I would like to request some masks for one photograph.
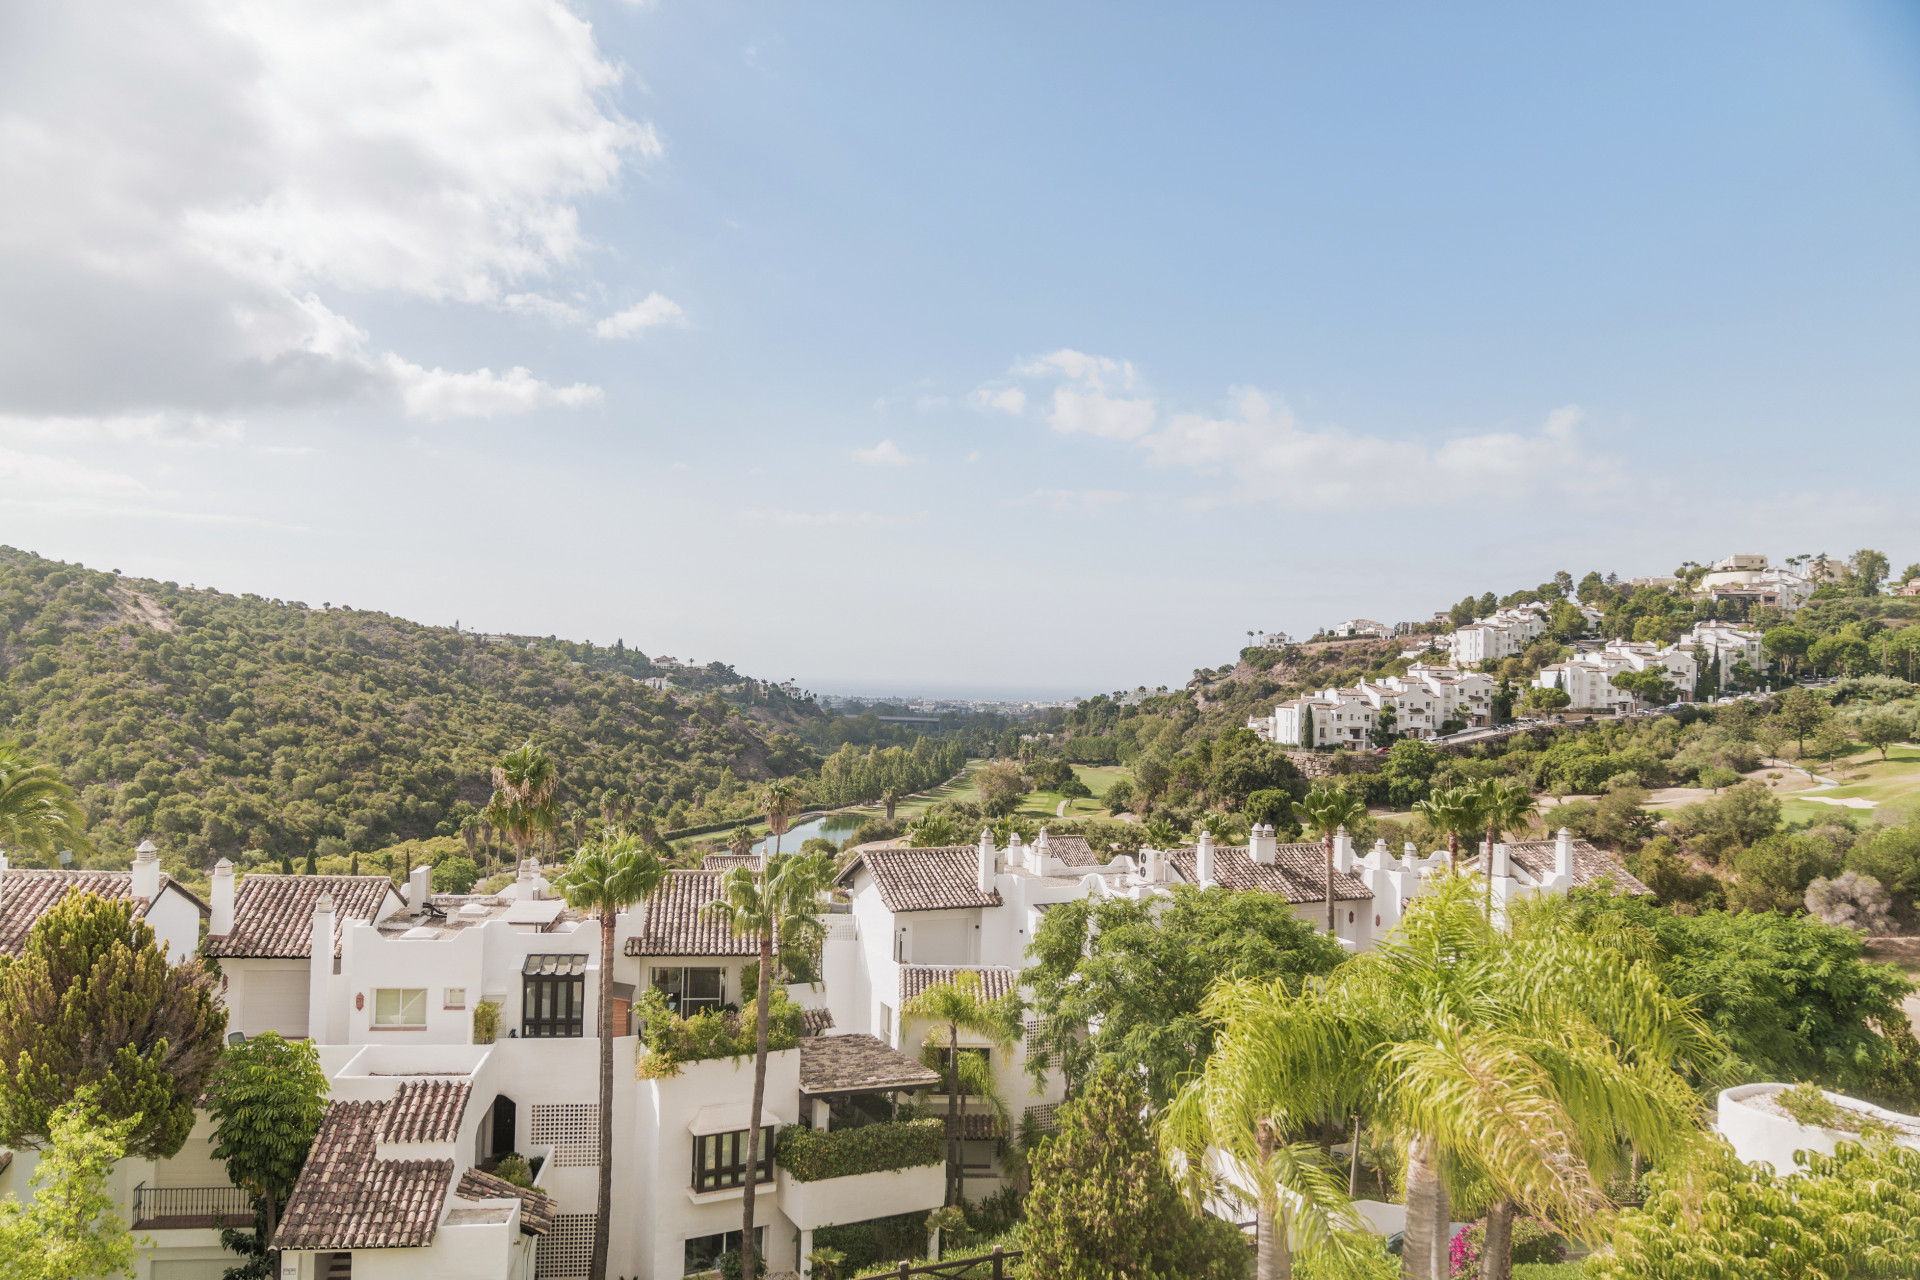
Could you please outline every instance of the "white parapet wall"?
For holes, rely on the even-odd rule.
[[[1724,1089],[1718,1097],[1718,1128],[1744,1162],[1770,1165],[1777,1173],[1792,1173],[1797,1167],[1793,1154],[1803,1150],[1831,1156],[1841,1141],[1862,1141],[1861,1133],[1803,1124],[1784,1112],[1773,1099],[1792,1086],[1779,1083],[1756,1083]],[[1920,1150],[1920,1117],[1889,1111],[1841,1094],[1825,1093],[1834,1105],[1887,1125],[1897,1143]]]
[[[783,1167],[776,1172],[776,1194],[778,1206],[795,1227],[807,1230],[938,1208],[945,1198],[945,1164],[845,1176],[804,1182],[793,1179]]]

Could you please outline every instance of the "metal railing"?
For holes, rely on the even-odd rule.
[[[201,1228],[225,1226],[244,1228],[253,1225],[252,1200],[245,1191],[231,1186],[211,1187],[155,1188],[142,1184],[136,1188],[133,1225],[137,1228]]]

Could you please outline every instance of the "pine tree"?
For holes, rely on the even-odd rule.
[[[53,1116],[87,1087],[96,1087],[95,1104],[110,1121],[138,1119],[126,1137],[128,1153],[147,1159],[171,1157],[179,1151],[194,1124],[194,1103],[217,1059],[227,1017],[214,999],[214,980],[198,961],[170,967],[148,924],[134,919],[132,902],[111,902],[92,894],[70,894],[35,923],[22,956],[0,972],[0,1143],[15,1147],[39,1145],[52,1137]]]
[[[1032,1187],[1027,1202],[1025,1273],[1055,1280],[1108,1280],[1119,1275],[1138,1280],[1228,1280],[1247,1274],[1252,1261],[1238,1228],[1189,1210],[1144,1120],[1144,1097],[1138,1083],[1111,1073],[1096,1077],[1082,1095],[1062,1108],[1062,1132],[1042,1144],[1031,1160]]]

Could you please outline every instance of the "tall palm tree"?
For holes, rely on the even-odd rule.
[[[802,799],[800,788],[790,780],[776,779],[764,787],[759,798],[760,804],[766,811],[769,830],[774,840],[773,853],[778,856],[780,850],[780,838],[789,828],[791,816],[801,807]]]
[[[1311,1073],[1273,1074],[1266,1071],[1264,1057],[1247,1039],[1248,1027],[1236,1023],[1228,1027],[1197,1077],[1189,1081],[1164,1112],[1159,1128],[1162,1145],[1181,1160],[1183,1190],[1198,1210],[1217,1197],[1240,1199],[1250,1192],[1256,1217],[1256,1280],[1291,1280],[1296,1250],[1335,1264],[1358,1261],[1358,1242],[1367,1230],[1324,1152],[1315,1142],[1287,1140],[1307,1122],[1330,1113],[1337,1094]]]
[[[1457,871],[1462,838],[1471,840],[1477,837],[1482,825],[1482,815],[1477,791],[1471,786],[1461,786],[1434,793],[1430,798],[1414,804],[1413,811],[1426,820],[1430,826],[1445,833],[1448,841],[1449,871]]]
[[[616,928],[618,913],[649,897],[665,878],[666,865],[636,838],[624,836],[582,845],[555,885],[573,909],[596,912],[600,922],[600,968],[597,1021],[599,1044],[599,1138],[601,1154],[597,1209],[589,1274],[592,1280],[605,1280],[612,1197],[613,1105],[613,984]]]
[[[823,854],[770,857],[758,872],[740,866],[730,870],[721,880],[720,897],[705,908],[708,914],[729,924],[735,936],[756,939],[758,946],[755,1065],[747,1146],[750,1166],[757,1163],[761,1140],[761,1114],[765,1091],[769,1042],[769,1004],[776,940],[784,947],[806,946],[818,941],[823,932],[820,915],[822,900],[833,879],[833,859]],[[743,1191],[742,1276],[756,1275],[754,1225],[756,1180],[750,1176]]]
[[[729,833],[727,839],[727,846],[730,852],[736,855],[743,856],[750,853],[755,840],[751,827],[745,823],[736,825]]]
[[[1517,904],[1511,932],[1495,930],[1482,912],[1470,877],[1443,876],[1380,945],[1295,997],[1280,983],[1223,983],[1209,996],[1207,1011],[1244,1050],[1247,1070],[1284,1097],[1301,1088],[1318,1090],[1334,1104],[1370,1098],[1401,1135],[1408,1155],[1404,1273],[1410,1280],[1448,1280],[1446,1167],[1452,1160],[1483,1170],[1505,1205],[1493,1227],[1494,1245],[1516,1206],[1550,1215],[1576,1234],[1587,1232],[1605,1201],[1598,1188],[1625,1148],[1668,1159],[1698,1139],[1697,1098],[1681,1069],[1710,1072],[1724,1052],[1685,1002],[1666,996],[1651,968],[1575,928],[1563,904]]]
[[[1486,910],[1490,920],[1493,912],[1493,848],[1507,832],[1526,831],[1535,808],[1535,801],[1529,790],[1520,783],[1504,783],[1487,778],[1474,786],[1486,832]]]
[[[1294,814],[1302,826],[1320,834],[1323,848],[1325,871],[1326,926],[1329,936],[1335,932],[1336,918],[1334,887],[1334,843],[1337,832],[1357,825],[1367,814],[1364,800],[1355,793],[1323,784],[1312,788],[1304,799],[1294,803]]]
[[[84,814],[74,802],[71,791],[54,765],[37,762],[15,742],[0,741],[0,847],[33,853],[50,859],[60,847],[87,846]]]
[[[521,860],[537,837],[552,834],[560,818],[555,797],[558,783],[558,769],[546,752],[529,740],[503,756],[491,771],[494,791],[481,817],[515,845]]]
[[[959,1037],[962,1030],[987,1039],[1002,1055],[1010,1053],[1013,1040],[1021,1033],[1018,997],[987,998],[980,973],[963,969],[949,981],[931,986],[903,1004],[901,1019],[918,1018],[931,1023],[925,1042],[928,1047],[945,1052],[948,1095],[948,1158],[946,1204],[957,1204],[962,1184],[961,1096],[964,1085],[960,1063]]]

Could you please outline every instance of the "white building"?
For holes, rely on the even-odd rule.
[[[1386,708],[1394,709],[1393,735],[1423,739],[1439,736],[1448,721],[1476,728],[1490,723],[1492,693],[1498,682],[1481,672],[1416,664],[1403,676],[1390,676],[1378,681],[1363,680],[1352,688],[1329,688],[1277,704],[1269,715],[1248,717],[1247,727],[1266,740],[1283,745],[1316,748],[1372,746],[1374,732]]]
[[[1699,669],[1690,647],[1672,646],[1661,647],[1648,642],[1612,641],[1599,650],[1582,653],[1571,659],[1543,667],[1532,683],[1535,687],[1560,688],[1569,695],[1571,707],[1623,713],[1642,706],[1640,697],[1614,684],[1615,675],[1656,669],[1664,670],[1680,701],[1691,701],[1698,683]]]
[[[1817,583],[1788,569],[1769,568],[1765,555],[1733,555],[1716,562],[1700,581],[1699,592],[1718,600],[1737,599],[1752,605],[1777,608],[1790,613],[1801,607],[1815,590]],[[1821,577],[1830,561],[1815,566],[1814,577]]]
[[[1356,618],[1343,621],[1328,629],[1328,634],[1335,636],[1363,636],[1390,637],[1393,633],[1393,628],[1379,621],[1361,618]]]
[[[1547,632],[1550,609],[1544,604],[1530,602],[1498,610],[1493,614],[1456,629],[1447,639],[1454,665],[1461,667],[1476,667],[1485,662],[1519,655],[1531,644]]]
[[[1699,649],[1705,649],[1709,661],[1717,665],[1720,682],[1723,688],[1736,666],[1744,661],[1757,673],[1765,673],[1769,667],[1769,660],[1764,650],[1762,633],[1723,622],[1698,623],[1677,641],[1677,647],[1690,652]]]

